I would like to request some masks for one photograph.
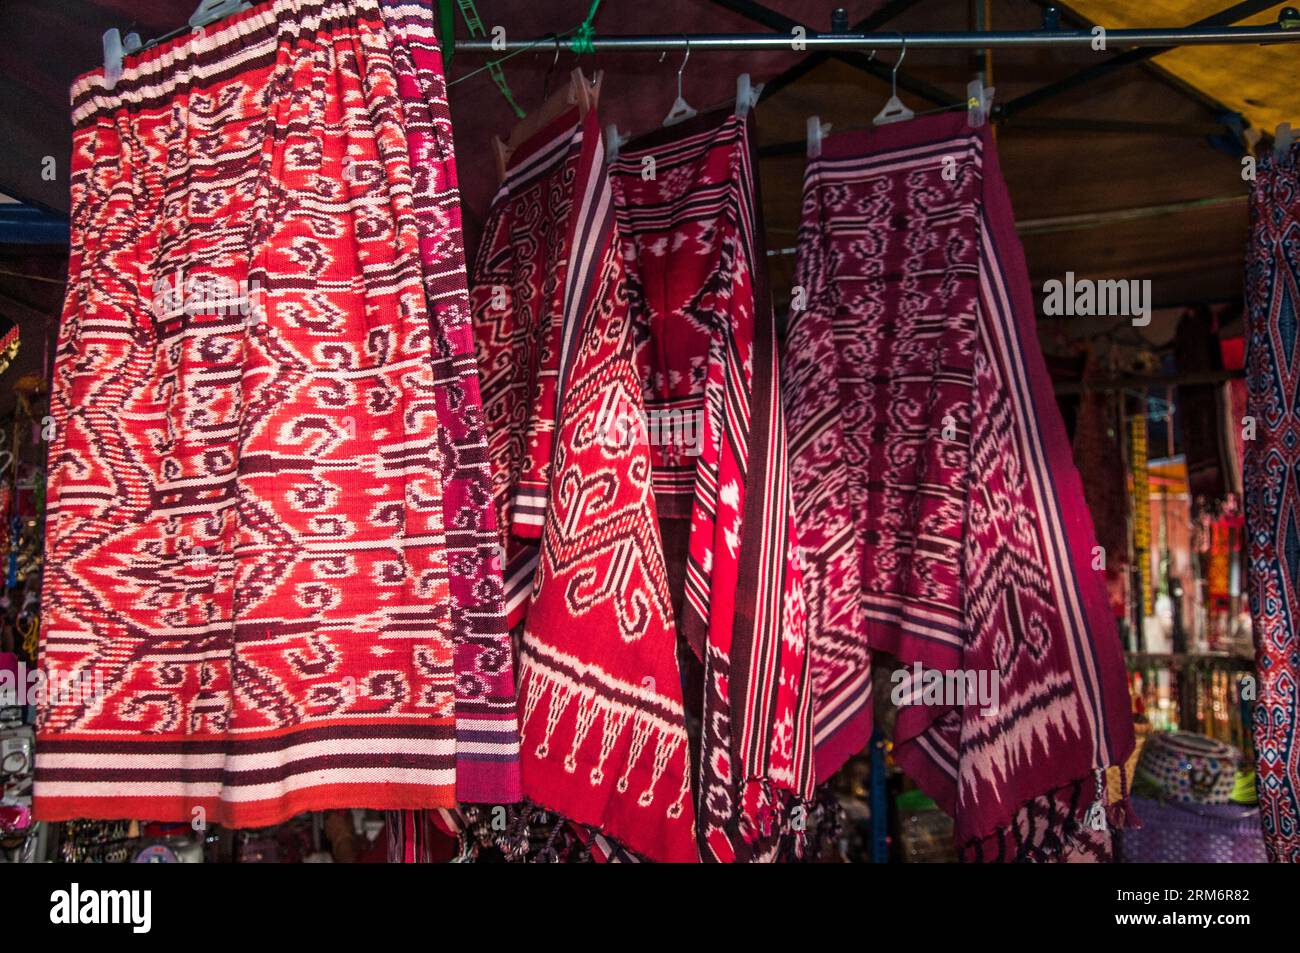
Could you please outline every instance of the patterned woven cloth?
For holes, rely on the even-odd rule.
[[[1240,427],[1239,418],[1232,417],[1231,390],[1228,382],[1205,384],[1180,384],[1177,389],[1178,414],[1190,425],[1183,427],[1184,452],[1187,465],[1189,486],[1197,513],[1207,507],[1216,511],[1230,494],[1239,497],[1241,492],[1241,460],[1236,454],[1235,433]],[[1224,365],[1218,333],[1218,320],[1206,305],[1185,313],[1179,322],[1175,338],[1175,354],[1179,373],[1188,375],[1222,370]]]
[[[1121,417],[1122,402],[1111,392],[1104,390],[1087,390],[1080,396],[1072,444],[1073,458],[1078,468],[1087,504],[1095,525],[1098,543],[1104,548],[1104,568],[1112,614],[1118,618],[1125,616],[1126,586],[1128,571],[1128,511],[1127,476],[1124,463],[1123,428]],[[1085,383],[1105,375],[1095,354],[1090,354],[1084,372]]]
[[[702,729],[697,814],[702,857],[724,862],[774,859],[802,846],[789,821],[796,808],[806,820],[812,795],[811,694],[802,589],[787,468],[787,451],[776,364],[775,330],[755,190],[752,120],[727,113],[697,117],[636,142],[612,166],[638,370],[645,392],[657,508],[666,525],[679,517],[679,531],[689,528],[678,628],[703,663]]]
[[[109,91],[100,71],[81,78],[73,89],[72,256],[54,378],[42,664],[102,681],[103,693],[41,707],[35,797],[39,817],[194,819],[236,827],[270,825],[305,810],[434,808],[455,803],[456,690],[443,476],[447,471],[408,148],[394,66],[377,1],[272,0],[215,26],[128,57],[122,79]]]
[[[1300,295],[1300,266],[1294,250],[1300,223],[1300,149],[1295,148],[1278,163],[1268,149],[1260,159],[1251,200],[1251,226],[1246,265],[1246,421],[1254,421],[1254,439],[1245,442],[1244,493],[1248,554],[1248,590],[1259,679],[1253,726],[1261,815],[1269,857],[1274,862],[1300,863],[1300,739],[1297,735],[1300,676],[1300,485],[1300,322],[1296,313]]]
[[[783,367],[797,516],[806,561],[805,578],[816,690],[817,774],[826,776],[867,741],[870,722],[870,650],[886,650],[908,667],[895,734],[895,759],[955,820],[955,838],[964,858],[976,860],[1062,860],[1096,839],[1081,821],[1105,791],[1097,772],[1124,761],[1134,745],[1121,649],[1100,573],[1092,568],[1094,533],[1040,350],[1025,263],[987,126],[972,130],[961,113],[828,138],[806,172],[795,303]],[[923,699],[913,665],[926,669],[997,677],[998,704],[905,704]]]
[[[429,3],[382,0],[380,4],[395,63],[411,166],[425,288],[433,332],[433,354],[442,468],[444,513],[451,586],[450,614],[455,647],[457,748],[456,795],[462,803],[510,804],[521,798],[512,648],[504,617],[502,570],[487,456],[487,443],[469,307],[452,131],[440,53]]]
[[[489,213],[472,277],[471,291],[500,525],[505,529],[510,620],[522,623],[519,681],[523,791],[529,800],[656,861],[696,861],[689,755],[672,604],[652,486],[652,457],[644,441],[618,439],[611,426],[619,416],[644,414],[627,306],[623,258],[617,239],[611,189],[595,112],[581,119],[575,107],[517,148]]]

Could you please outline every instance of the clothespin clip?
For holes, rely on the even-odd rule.
[[[1278,125],[1275,132],[1273,150],[1275,160],[1281,161],[1289,154],[1295,141],[1295,136],[1290,123],[1283,123]]]
[[[196,9],[189,19],[189,26],[193,29],[202,28],[241,11],[251,8],[251,4],[243,0],[201,0]]]
[[[737,92],[734,111],[734,115],[742,118],[747,115],[750,110],[756,106],[763,88],[763,84],[752,86],[749,73],[742,73],[737,78]]]
[[[103,35],[102,42],[104,58],[104,84],[106,89],[113,90],[123,74],[123,66],[124,48],[120,30],[115,27],[106,31]]]
[[[620,134],[616,124],[611,123],[606,126],[606,157],[608,162],[612,163],[617,159],[621,147],[629,141],[632,136]]]
[[[123,41],[123,49],[125,54],[132,54],[139,51],[143,45],[140,35],[135,32],[127,34]]]
[[[967,84],[967,101],[968,125],[973,128],[981,127],[990,116],[995,89],[994,87],[984,88],[982,77],[976,77]]]
[[[807,158],[817,158],[821,154],[823,138],[830,133],[832,127],[831,123],[822,123],[818,116],[810,116],[807,121]]]

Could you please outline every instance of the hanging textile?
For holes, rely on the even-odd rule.
[[[1195,512],[1206,507],[1217,510],[1229,494],[1239,495],[1241,491],[1241,467],[1234,441],[1234,432],[1240,424],[1232,417],[1231,392],[1229,382],[1198,384],[1180,384],[1177,389],[1177,407],[1183,425],[1182,434]],[[1207,306],[1203,306],[1189,311],[1180,318],[1175,338],[1177,369],[1182,375],[1220,371],[1224,366],[1215,317]]]
[[[1154,590],[1152,570],[1151,488],[1149,470],[1148,427],[1144,400],[1141,410],[1129,417],[1130,435],[1129,457],[1132,475],[1133,556],[1139,579],[1135,595],[1138,599],[1142,617],[1149,617],[1155,614]]]
[[[506,536],[509,619],[522,627],[518,679],[523,787],[526,798],[654,861],[696,861],[688,747],[672,607],[653,492],[651,455],[642,442],[616,438],[610,427],[620,414],[643,414],[608,173],[596,115],[574,108],[515,149],[489,213],[472,277],[471,290],[499,524]]]
[[[444,510],[451,589],[450,613],[455,656],[456,727],[456,789],[459,802],[505,804],[520,800],[517,719],[514,688],[513,651],[505,624],[502,573],[487,457],[486,435],[469,308],[452,131],[441,57],[429,4],[382,0],[380,4],[397,71],[401,110],[410,156],[423,276],[431,323]],[[403,829],[419,829],[412,819]]]
[[[116,88],[107,89],[101,70],[81,78],[73,89],[72,255],[53,386],[42,665],[91,680],[97,691],[41,708],[35,809],[42,819],[140,817],[241,826],[267,826],[306,810],[428,808],[453,805],[456,744],[454,664],[437,395],[408,155],[393,64],[377,1],[276,0],[129,57]]]
[[[1083,824],[1084,814],[1102,811],[1104,768],[1124,762],[1134,743],[1120,644],[1094,558],[1093,530],[1038,343],[1027,273],[988,126],[973,130],[959,113],[828,138],[806,172],[795,303],[783,370],[798,524],[807,556],[806,582],[817,694],[818,771],[828,771],[867,740],[870,649],[888,651],[908,668],[899,693],[894,758],[955,820],[955,840],[969,860],[1079,859],[1107,849],[1105,833]],[[913,668],[996,677],[999,697],[994,704],[908,704],[926,699]]]
[[[1103,552],[1104,569],[1112,615],[1119,619],[1126,616],[1126,577],[1129,566],[1127,477],[1124,467],[1123,431],[1120,419],[1121,401],[1113,392],[1103,389],[1086,389],[1080,397],[1072,447],[1074,460],[1079,472],[1086,500]],[[1084,371],[1085,385],[1105,376],[1096,351],[1089,354]]]
[[[1244,377],[1231,379],[1227,384],[1228,389],[1227,412],[1229,422],[1228,431],[1231,437],[1233,459],[1236,463],[1236,476],[1240,482],[1244,468],[1245,444],[1243,429],[1243,420],[1246,415],[1247,387]],[[1220,339],[1222,362],[1225,369],[1231,371],[1244,371],[1245,340],[1243,336]]]
[[[797,564],[784,425],[777,381],[775,331],[756,191],[752,119],[727,114],[699,116],[626,146],[612,168],[638,371],[645,393],[645,411],[637,436],[651,444],[656,504],[666,539],[689,533],[680,581],[679,630],[703,666],[702,731],[696,819],[703,858],[720,862],[768,860],[803,846],[789,828],[793,809],[810,814],[813,779],[809,670],[800,569]]]
[[[7,317],[0,316],[0,374],[6,371],[18,353],[20,345],[20,329],[18,325]]]
[[[1249,568],[1248,587],[1259,683],[1254,709],[1254,729],[1260,808],[1270,861],[1300,863],[1300,741],[1297,737],[1297,694],[1300,683],[1300,592],[1300,483],[1300,444],[1296,413],[1300,412],[1300,349],[1297,345],[1297,304],[1300,300],[1300,266],[1295,253],[1295,236],[1300,227],[1300,149],[1294,148],[1279,162],[1267,150],[1260,158],[1251,199],[1251,224],[1246,267],[1246,357],[1247,407],[1243,427],[1254,427],[1245,442],[1244,495]]]

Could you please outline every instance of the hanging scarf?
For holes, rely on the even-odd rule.
[[[1145,401],[1141,401],[1140,409],[1129,418],[1130,434],[1129,454],[1132,477],[1133,550],[1139,580],[1138,591],[1135,595],[1139,601],[1142,617],[1152,616],[1155,612],[1151,558],[1152,536],[1151,511],[1151,490],[1149,469],[1148,422],[1145,413]]]
[[[1202,508],[1219,509],[1228,495],[1240,493],[1240,463],[1235,451],[1234,432],[1239,425],[1231,416],[1231,384],[1225,383],[1180,384],[1177,389],[1178,416],[1187,424],[1182,432],[1190,490],[1197,514]],[[1207,306],[1201,306],[1184,314],[1179,322],[1175,338],[1177,369],[1182,375],[1222,371],[1224,366],[1215,316]]]
[[[894,689],[900,704],[893,757],[955,820],[955,837],[964,858],[975,860],[1065,859],[1091,853],[1104,835],[1082,822],[1102,810],[1104,768],[1124,761],[1134,743],[1120,647],[1100,573],[1093,569],[1095,538],[1039,346],[1027,273],[988,127],[969,129],[964,115],[945,115],[829,138],[807,169],[794,304],[784,368],[798,525],[807,554],[806,582],[817,691],[818,772],[829,771],[868,740],[870,649],[888,651],[908,668]],[[997,677],[997,707],[927,698],[935,671]]]
[[[1119,619],[1125,616],[1125,584],[1128,565],[1128,501],[1119,408],[1116,395],[1105,390],[1086,389],[1080,398],[1072,446],[1073,458],[1079,471],[1089,512],[1092,516],[1102,554],[1112,615]],[[1102,377],[1100,362],[1095,352],[1089,354],[1084,373],[1085,385]]]
[[[697,813],[702,857],[723,862],[770,859],[801,847],[812,794],[811,697],[800,569],[797,564],[784,425],[777,383],[774,315],[768,290],[755,181],[752,120],[705,115],[657,133],[624,150],[612,168],[639,376],[644,386],[646,415],[641,436],[651,442],[656,502],[666,536],[688,532],[679,628],[704,668]]]
[[[1300,627],[1300,438],[1296,423],[1300,396],[1300,338],[1297,334],[1297,304],[1300,300],[1300,265],[1294,248],[1300,225],[1300,148],[1294,148],[1279,162],[1268,151],[1260,158],[1252,197],[1246,280],[1246,356],[1247,410],[1241,426],[1254,429],[1245,442],[1244,495],[1249,568],[1248,587],[1259,683],[1254,709],[1254,739],[1257,758],[1260,808],[1268,855],[1272,862],[1300,863],[1300,741],[1297,736],[1300,665],[1297,661],[1297,633]]]
[[[488,216],[471,286],[498,515],[506,537],[509,617],[522,623],[519,678],[521,749],[524,796],[655,861],[697,860],[688,752],[673,614],[652,486],[652,461],[646,445],[611,434],[614,420],[644,413],[627,310],[623,261],[617,241],[612,197],[596,116],[573,109],[517,148]]]
[[[20,345],[20,329],[18,325],[4,316],[0,316],[0,374],[6,371],[18,353]]]
[[[276,0],[132,56],[112,91],[99,70],[80,79],[73,89],[72,254],[53,385],[42,665],[96,686],[69,704],[53,698],[40,708],[35,810],[42,819],[135,817],[253,827],[277,823],[303,811],[350,807],[393,809],[451,806],[455,798],[455,697],[437,405],[407,147],[398,108],[397,81],[376,1]]]
[[[423,3],[380,0],[395,65],[412,170],[421,262],[433,336],[433,353],[451,596],[450,613],[455,652],[456,729],[456,789],[459,802],[505,804],[520,800],[517,721],[512,648],[504,618],[502,570],[491,493],[484,420],[469,310],[452,131],[441,59],[430,6]],[[410,819],[407,829],[418,829],[419,824]]]

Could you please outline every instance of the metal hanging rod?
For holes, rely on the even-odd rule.
[[[789,33],[594,36],[590,41],[594,52],[719,51],[723,50],[825,52],[934,48],[975,49],[1021,47],[1091,46],[1099,37],[1089,30],[1041,30],[933,33],[881,33],[877,34],[813,33],[797,38]],[[1167,47],[1300,42],[1300,29],[1272,25],[1258,26],[1151,29],[1118,29],[1105,31],[1105,50],[1138,47]],[[552,48],[557,42],[553,36],[540,38],[495,40],[484,38],[456,40],[455,51],[487,54]]]

